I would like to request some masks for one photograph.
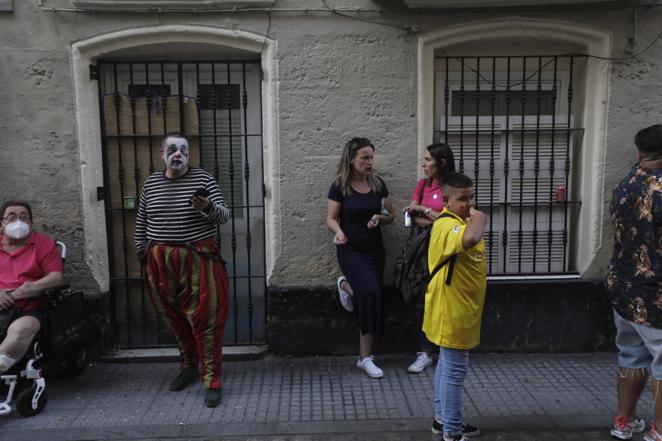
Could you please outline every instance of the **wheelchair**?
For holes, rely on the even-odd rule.
[[[48,324],[46,323],[45,329],[41,329],[32,342],[25,356],[0,377],[0,400],[5,397],[4,401],[0,401],[0,416],[12,412],[12,400],[14,404],[14,408],[18,414],[24,417],[34,416],[42,411],[46,405],[48,398],[46,390],[45,372],[51,372],[60,373],[63,377],[72,378],[81,374],[87,365],[88,347],[82,349],[68,359],[60,360],[58,365],[48,365]],[[55,308],[60,300],[72,290],[67,286],[46,290],[49,308]],[[56,242],[64,263],[67,249],[63,242]],[[5,338],[5,335],[0,335],[0,341]]]
[[[43,372],[44,353],[42,347],[39,334],[32,343],[25,356],[4,374],[0,375],[0,387],[6,390],[6,399],[0,403],[0,416],[12,412],[11,402],[15,395],[15,409],[18,414],[25,417],[36,415],[42,411],[47,402],[46,384]]]

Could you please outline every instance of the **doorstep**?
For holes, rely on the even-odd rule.
[[[134,362],[138,363],[149,362],[175,362],[179,361],[179,350],[175,347],[164,347],[160,348],[147,348],[119,349],[113,350],[104,355],[102,359],[107,362]],[[228,361],[249,360],[259,359],[267,353],[268,349],[268,345],[242,345],[238,346],[223,346],[223,359]]]

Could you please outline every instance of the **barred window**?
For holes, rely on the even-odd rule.
[[[435,142],[447,142],[454,151],[457,170],[474,179],[477,206],[489,215],[485,238],[490,275],[559,274],[577,273],[572,246],[581,193],[574,175],[583,130],[576,126],[577,103],[573,103],[574,89],[579,82],[579,63],[572,56],[452,57],[444,56],[435,59]]]
[[[264,341],[264,324],[257,319],[264,316],[264,202],[260,65],[260,60],[199,60],[167,61],[111,59],[99,62],[99,83],[106,219],[112,294],[111,319],[115,344],[121,347],[144,347],[170,345],[174,342],[162,332],[163,324],[146,299],[138,260],[133,240],[138,202],[145,179],[156,170],[163,170],[164,164],[160,157],[160,145],[164,135],[170,132],[181,132],[189,141],[190,165],[204,169],[217,179],[231,214],[229,221],[218,227],[222,256],[227,263],[233,307],[226,324],[225,344]]]

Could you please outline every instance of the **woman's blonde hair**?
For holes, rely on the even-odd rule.
[[[351,181],[353,169],[351,162],[356,156],[358,151],[362,148],[368,146],[375,150],[374,146],[368,138],[354,137],[346,143],[341,156],[338,167],[338,173],[337,182],[340,187],[342,195],[345,197],[351,196]],[[368,176],[368,183],[372,192],[377,193],[382,190],[382,184],[380,179],[373,173]]]

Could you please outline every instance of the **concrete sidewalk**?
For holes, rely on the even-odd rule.
[[[376,361],[386,374],[381,380],[370,379],[355,367],[355,357],[325,357],[292,359],[270,358],[254,361],[224,362],[223,401],[219,407],[210,410],[203,405],[204,388],[199,383],[181,392],[171,392],[166,388],[179,369],[175,363],[96,363],[74,380],[48,380],[49,401],[42,414],[24,419],[14,413],[0,417],[0,438],[14,441],[116,439],[249,439],[253,440],[438,439],[429,432],[432,414],[434,368],[428,368],[423,374],[409,374],[406,369],[412,356],[379,356]],[[483,434],[480,439],[607,439],[616,405],[615,388],[616,355],[612,353],[587,354],[473,354],[466,389],[464,412],[466,420],[481,427]],[[646,391],[638,411],[648,422],[652,415],[652,395]],[[542,432],[556,435],[527,437]],[[573,430],[587,436],[575,437]],[[515,431],[509,437],[505,431]]]

